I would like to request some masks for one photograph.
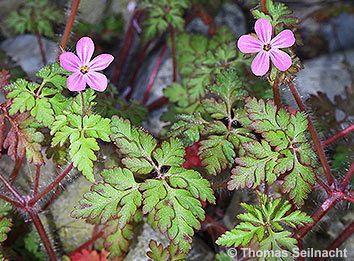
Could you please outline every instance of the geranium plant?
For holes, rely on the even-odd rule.
[[[6,69],[0,72],[0,86],[5,96],[4,102],[0,106],[0,148],[2,155],[7,154],[15,163],[12,173],[0,173],[2,185],[0,196],[0,227],[1,259],[6,260],[20,255],[8,241],[18,239],[21,234],[11,235],[11,229],[16,222],[16,213],[21,212],[32,223],[41,240],[41,244],[24,236],[33,258],[56,260],[121,260],[127,254],[141,223],[146,222],[154,229],[167,236],[169,245],[150,239],[145,258],[156,260],[185,260],[193,247],[193,239],[196,234],[204,236],[206,242],[215,246],[215,260],[228,260],[233,256],[224,254],[226,247],[243,248],[265,251],[283,250],[289,259],[295,259],[294,254],[303,248],[304,238],[325,215],[340,201],[354,202],[354,195],[349,183],[354,171],[354,162],[345,172],[344,177],[335,176],[325,154],[325,147],[349,134],[354,128],[352,123],[322,143],[293,81],[302,64],[292,49],[299,41],[296,27],[299,21],[284,4],[266,0],[252,10],[255,21],[255,32],[236,39],[227,27],[216,27],[212,16],[199,1],[145,0],[134,10],[124,43],[117,58],[107,53],[97,55],[92,59],[95,49],[94,41],[88,36],[83,36],[75,43],[76,53],[65,50],[79,2],[74,0],[56,62],[40,69],[35,80],[19,78],[14,80]],[[93,236],[80,246],[73,242],[73,251],[63,255],[56,250],[41,220],[41,215],[61,194],[60,186],[71,173],[80,173],[92,184],[71,209],[62,209],[73,218],[95,225]],[[239,222],[230,230],[217,218],[225,214],[221,189],[229,194],[236,190],[247,189],[258,199],[232,206],[246,210],[237,216]],[[134,91],[137,76],[150,45],[156,41],[163,44],[140,104],[129,99]],[[172,58],[171,85],[163,89],[164,96],[146,105],[162,59],[169,47]],[[161,118],[166,124],[156,138],[142,127],[148,113],[168,103]],[[134,30],[142,32],[142,50],[131,73],[122,70],[135,37]],[[35,168],[35,175],[29,190],[19,189],[17,176],[25,160]],[[40,187],[41,169],[46,161],[53,161],[57,170],[55,178],[44,187]],[[198,16],[208,27],[209,36],[185,32],[185,24]],[[311,192],[327,196],[315,212],[310,212],[306,207]],[[293,108],[282,102],[279,89],[280,85],[290,90],[298,106]],[[353,233],[352,222],[347,232],[342,232],[327,250],[337,247]],[[122,89],[119,96],[116,85],[122,85],[123,72],[127,74],[130,88]],[[98,151],[109,150],[104,166],[99,166]],[[109,67],[114,71],[111,75],[101,71]]]

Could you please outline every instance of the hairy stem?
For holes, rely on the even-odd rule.
[[[170,25],[171,37],[171,45],[172,51],[173,67],[173,82],[176,82],[177,78],[177,68],[176,57],[175,40],[175,32],[173,27],[171,26]]]
[[[281,103],[280,94],[279,86],[276,80],[272,86],[274,99],[275,105],[279,108],[281,107]]]
[[[117,60],[119,61],[116,66],[112,77],[112,83],[116,85],[119,81],[120,76],[122,72],[123,67],[125,63],[125,61],[128,55],[134,39],[134,20],[139,18],[142,14],[142,10],[137,10],[131,19],[130,23],[124,42],[122,46],[123,46],[120,52],[119,56]]]
[[[131,79],[129,83],[130,89],[126,97],[126,100],[130,100],[131,97],[134,89],[136,77],[141,65],[143,61],[147,51],[151,43],[151,40],[144,45],[143,49],[140,54],[133,72]]]
[[[57,56],[57,62],[59,59],[60,54],[64,51],[68,42],[73,24],[77,13],[80,2],[80,0],[73,0],[73,1],[69,17],[68,18],[66,25],[59,48],[59,50]]]
[[[23,205],[16,201],[11,199],[6,196],[2,194],[0,194],[0,199],[2,199],[15,206],[19,208],[22,208],[23,206]]]
[[[340,191],[344,191],[346,188],[354,172],[354,161],[353,161],[350,168],[349,169],[345,175],[342,181],[339,185],[339,189]]]
[[[335,186],[335,184],[334,179],[332,174],[327,160],[318,135],[315,129],[309,116],[307,116],[308,122],[308,127],[315,146],[315,148],[318,154],[323,168],[326,176],[327,181],[330,187],[331,186]],[[304,105],[301,100],[300,96],[292,82],[289,82],[288,84],[295,99],[301,111],[307,113],[306,109]]]
[[[330,138],[323,142],[322,141],[322,146],[325,147],[341,138],[352,131],[354,131],[354,124],[352,124],[352,125],[344,129]]]
[[[313,220],[313,222],[304,224],[304,226],[295,233],[293,237],[297,240],[302,239],[319,221],[335,204],[341,200],[341,196],[336,193],[334,193],[330,195],[329,196],[316,211],[311,217]]]
[[[266,14],[268,14],[268,11],[266,6],[267,0],[260,0],[261,6],[261,11]]]
[[[42,241],[47,253],[50,260],[57,260],[57,258],[53,248],[49,240],[47,233],[46,233],[43,225],[37,213],[30,211],[28,212],[33,222]]]
[[[44,49],[42,41],[42,38],[39,32],[36,30],[35,34],[36,34],[37,39],[40,51],[43,64],[44,65],[48,64],[47,63],[47,62]]]
[[[61,182],[70,171],[73,167],[73,163],[71,162],[63,172],[50,184],[43,190],[39,193],[34,196],[29,200],[28,204],[33,206],[36,202],[42,198],[48,193],[56,186]]]
[[[154,69],[149,81],[148,86],[144,94],[143,101],[142,99],[142,104],[145,105],[148,99],[149,95],[150,92],[153,84],[157,75],[157,73],[159,69],[162,59],[163,56],[166,50],[167,46],[167,44],[165,44],[161,51],[157,61],[156,62]]]
[[[40,171],[41,166],[40,165],[36,165],[36,172],[35,181],[33,195],[34,197],[37,194],[38,190],[39,183]]]
[[[23,206],[25,202],[25,200],[23,198],[13,187],[0,172],[0,178],[1,180],[9,190],[16,198]]]
[[[14,185],[13,184],[15,181],[17,177],[19,171],[21,167],[24,160],[24,157],[22,157],[17,159],[14,167],[10,175],[9,180],[10,185]]]

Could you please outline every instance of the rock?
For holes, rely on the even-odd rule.
[[[235,39],[246,33],[245,18],[243,12],[237,4],[231,3],[225,3],[218,12],[214,19],[216,27],[225,26],[230,27],[232,33],[235,35]],[[191,33],[200,33],[208,36],[208,26],[204,24],[204,22],[199,18],[195,18],[186,26],[186,30]]]
[[[304,62],[304,69],[300,71],[295,79],[294,83],[303,99],[304,100],[308,98],[309,94],[315,94],[319,91],[327,93],[328,97],[333,100],[334,95],[344,94],[344,86],[352,86],[352,72],[354,68],[354,50],[351,50],[344,53],[337,53],[325,55]],[[284,90],[286,100],[291,101],[292,98],[290,92],[287,87]]]
[[[96,22],[101,20],[102,17],[105,13],[107,2],[107,0],[102,0],[98,1],[92,0],[81,0],[79,6],[77,18],[88,23],[92,24]],[[71,1],[67,4],[70,6],[69,11],[71,7]]]
[[[137,229],[135,240],[129,248],[129,252],[128,253],[123,260],[128,261],[149,260],[148,256],[145,254],[150,250],[149,246],[150,240],[154,240],[160,244],[161,242],[165,248],[169,243],[170,242],[166,235],[167,234],[161,234],[158,230],[154,230],[145,220]]]
[[[36,73],[43,65],[43,64],[36,36],[30,34],[27,34],[7,39],[0,44],[0,48],[5,51],[7,55],[11,57],[15,62],[21,66],[23,70],[27,73],[30,78],[34,77]],[[57,56],[58,44],[54,42],[43,37],[42,41],[46,56],[47,62],[49,64],[55,62]]]

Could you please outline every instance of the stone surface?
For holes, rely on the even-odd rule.
[[[30,34],[26,34],[11,38],[7,39],[0,44],[0,48],[5,51],[7,55],[11,57],[15,62],[19,64],[22,68],[30,77],[34,77],[35,73],[43,66],[43,64],[36,36]],[[54,63],[57,55],[58,44],[52,41],[42,37],[43,46],[45,51],[48,64]]]

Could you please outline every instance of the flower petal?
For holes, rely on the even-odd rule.
[[[240,37],[237,43],[237,45],[240,51],[244,53],[253,53],[261,51],[263,46],[262,42],[258,39],[252,36],[248,35],[244,35]]]
[[[271,59],[273,63],[276,67],[277,68],[282,71],[285,71],[291,66],[292,62],[291,58],[288,54],[281,50],[274,48],[274,49],[272,48],[269,52]]]
[[[76,51],[78,56],[82,63],[82,65],[88,65],[89,62],[93,54],[95,48],[92,39],[88,37],[82,37],[77,43],[76,47]]]
[[[88,65],[89,69],[93,71],[99,71],[104,69],[108,67],[111,62],[112,62],[114,58],[112,55],[108,54],[101,54],[93,59]]]
[[[273,48],[285,48],[290,47],[295,43],[295,39],[294,34],[291,30],[285,30],[281,32],[278,35],[272,39],[270,43]]]
[[[105,90],[107,86],[107,79],[105,75],[101,73],[90,71],[92,72],[87,73],[87,82],[89,86],[93,89],[101,92]]]
[[[255,24],[255,30],[258,37],[263,44],[267,44],[270,42],[272,34],[272,25],[270,21],[268,19],[264,18],[261,18],[257,20]]]
[[[64,69],[68,71],[73,72],[79,71],[82,65],[81,66],[81,62],[79,59],[74,53],[70,52],[65,52],[61,54],[59,58],[60,59],[60,63],[63,67]]]
[[[76,72],[74,73],[68,77],[67,82],[67,86],[70,91],[81,91],[85,89],[86,85],[86,77],[80,72]]]
[[[252,72],[256,75],[259,76],[265,75],[269,69],[269,56],[268,52],[262,51],[258,53],[254,59],[251,65]]]

